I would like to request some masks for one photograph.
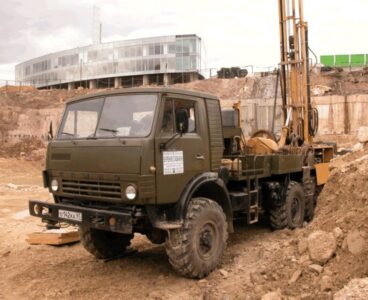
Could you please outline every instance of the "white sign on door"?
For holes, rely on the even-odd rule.
[[[183,151],[164,151],[163,154],[163,175],[181,174],[184,173],[183,155]]]

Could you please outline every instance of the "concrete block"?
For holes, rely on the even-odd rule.
[[[368,142],[368,127],[366,126],[361,126],[363,127],[359,127],[357,136],[358,140],[360,143],[364,143]]]

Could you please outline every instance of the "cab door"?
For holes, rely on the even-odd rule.
[[[161,204],[164,203],[173,203],[177,201],[181,193],[189,181],[195,176],[209,170],[209,144],[207,136],[207,117],[205,111],[205,106],[204,99],[179,95],[166,95],[162,100],[155,140],[156,189],[157,193],[156,201]],[[180,116],[185,110],[188,117],[188,123],[183,125],[179,123]]]

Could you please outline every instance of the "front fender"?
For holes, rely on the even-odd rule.
[[[218,174],[214,172],[206,172],[192,178],[184,188],[176,204],[168,207],[152,206],[146,206],[149,218],[153,226],[162,229],[176,228],[180,227],[184,222],[190,200],[194,197],[205,197],[217,202],[222,208],[226,216],[230,232],[233,231],[232,221],[233,219],[232,208],[229,194],[226,186],[222,179],[218,177]]]
[[[187,185],[183,191],[176,206],[176,217],[182,221],[184,220],[186,215],[188,206],[190,201],[193,197],[200,196],[205,197],[218,202],[223,209],[227,219],[232,218],[232,214],[230,198],[225,184],[222,179],[218,178],[218,174],[213,172],[207,172],[193,178]],[[210,184],[212,187],[216,187],[209,192],[209,190],[205,191],[200,189]],[[217,190],[217,193],[214,193],[214,190]]]

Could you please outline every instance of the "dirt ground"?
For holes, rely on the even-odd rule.
[[[332,299],[332,294],[345,286],[351,278],[364,277],[368,275],[367,252],[354,256],[340,242],[334,255],[329,262],[322,266],[323,270],[319,275],[310,269],[311,262],[305,254],[299,252],[299,243],[312,232],[318,229],[330,231],[337,227],[341,229],[343,237],[347,235],[350,230],[358,228],[367,236],[367,208],[368,150],[363,150],[338,158],[334,161],[331,179],[321,194],[315,219],[303,229],[271,231],[265,223],[249,226],[237,224],[235,233],[230,236],[227,249],[221,265],[204,280],[193,280],[180,277],[170,267],[163,246],[152,245],[143,235],[136,235],[133,241],[133,247],[138,251],[126,257],[106,262],[97,260],[84,250],[80,243],[64,246],[28,245],[25,240],[27,234],[43,226],[39,219],[30,217],[27,212],[28,199],[51,200],[50,194],[42,186],[41,177],[42,163],[18,158],[0,158],[0,250],[0,299],[108,299],[112,297],[120,299],[259,299],[268,292],[277,291],[286,299]],[[323,276],[327,276],[332,280],[327,289],[322,288],[320,283]],[[345,174],[345,179],[339,175]]]
[[[113,295],[123,299],[162,299],[201,299],[207,295],[221,299],[225,298],[234,299],[256,298],[249,274],[265,264],[271,259],[272,249],[278,249],[288,236],[287,232],[272,232],[265,226],[239,227],[236,234],[231,237],[222,267],[228,274],[224,277],[218,269],[205,280],[198,281],[181,278],[170,267],[163,247],[151,244],[144,236],[136,235],[133,241],[133,247],[139,251],[125,258],[107,262],[98,261],[86,252],[79,243],[69,246],[31,246],[26,243],[26,234],[38,229],[43,225],[39,219],[28,217],[27,204],[29,199],[51,200],[48,191],[42,187],[41,176],[41,164],[18,159],[4,158],[0,160],[0,180],[0,297],[7,299],[38,299],[43,298],[60,299],[67,298],[90,299],[108,299]],[[16,188],[8,183],[16,184]]]

